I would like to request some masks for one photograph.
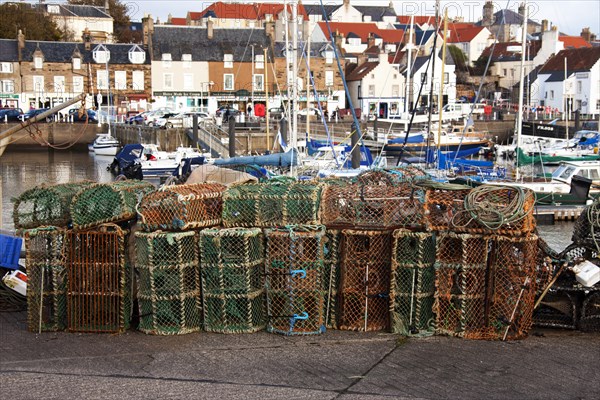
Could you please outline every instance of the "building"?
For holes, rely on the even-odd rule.
[[[82,37],[84,31],[88,31],[94,42],[113,43],[114,21],[110,15],[108,1],[106,0],[104,7],[85,5],[74,5],[62,3],[42,3],[38,6],[43,7],[43,11],[48,14],[57,25],[61,29],[67,33],[66,41],[74,41]]]
[[[485,27],[468,24],[448,23],[448,33],[447,43],[456,46],[461,49],[466,56],[469,64],[471,65],[479,59],[484,50],[494,42],[493,34]]]
[[[482,20],[477,23],[477,25],[485,27],[490,31],[499,42],[509,42],[519,40],[522,35],[523,20],[525,12],[525,8],[523,3],[519,4],[517,12],[509,9],[504,9],[494,12],[494,2],[489,0],[484,3],[483,9]],[[542,28],[541,24],[529,18],[527,19],[527,33],[531,35],[540,32]]]

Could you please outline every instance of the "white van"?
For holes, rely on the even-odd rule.
[[[484,114],[484,108],[485,104],[481,103],[478,103],[473,106],[473,103],[451,103],[446,105],[442,108],[443,112],[459,114],[464,115],[468,115],[471,111],[473,107],[473,114]]]

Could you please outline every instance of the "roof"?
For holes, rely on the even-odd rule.
[[[523,17],[518,13],[508,9],[503,9],[493,14],[493,25],[523,25]],[[528,18],[528,25],[541,26],[540,23]],[[481,21],[476,24],[481,26],[482,22]]]
[[[210,61],[223,61],[225,54],[233,54],[235,61],[251,62],[252,55],[251,50],[251,44],[258,48],[267,48],[271,45],[269,38],[263,29],[217,28],[213,29],[213,39],[208,39],[206,28],[191,26],[184,27],[168,25],[155,26],[153,38],[153,59],[157,61],[162,59],[162,54],[170,52],[173,60],[181,60],[181,54],[191,54],[193,60]]]
[[[0,61],[7,62],[14,62],[18,61],[17,42],[15,39],[0,39]]]
[[[592,45],[580,36],[559,36],[559,41],[560,41],[564,43],[564,48],[573,48],[592,47]]]
[[[376,23],[366,22],[368,23],[360,22],[349,23],[339,22],[329,22],[332,32],[338,32],[342,34],[346,37],[360,37],[362,42],[367,42],[370,35],[377,35],[382,38],[384,43],[399,43],[403,41],[404,31],[396,29],[379,29]],[[330,40],[326,23],[324,22],[318,22],[319,27],[328,39]]]
[[[568,74],[575,72],[590,71],[600,58],[600,47],[583,47],[585,48],[569,49],[565,49],[549,59],[546,63],[540,70],[539,74],[546,74],[554,72],[563,72],[563,79],[565,66],[564,63],[565,57],[567,60],[567,68]]]
[[[320,4],[314,4],[308,5],[304,5],[305,10],[308,15],[317,15],[322,16],[322,8]],[[338,9],[343,5],[324,5],[325,11],[327,15],[328,19],[330,19],[331,15]]]
[[[276,16],[284,10],[285,5],[280,3],[252,3],[248,4],[242,3],[233,3],[215,2],[201,12],[189,12],[191,20],[197,20],[209,15],[221,19],[261,20],[266,19],[266,15],[271,15]],[[307,14],[304,6],[298,4],[298,15],[304,16],[307,20]],[[287,6],[290,13],[291,13],[291,7]]]
[[[55,3],[48,3],[42,5],[46,11],[49,9],[48,6],[58,6],[59,13],[48,13],[51,15],[56,15],[64,17],[94,18],[101,18],[112,19],[109,13],[107,13],[104,7],[85,5],[57,4]]]
[[[361,6],[355,5],[357,6],[352,6],[356,9],[364,16],[370,16],[372,21],[376,21],[378,22],[383,21],[383,17],[396,17],[396,13],[393,7],[385,6]]]
[[[415,72],[417,72],[424,65],[428,62],[429,56],[420,56],[415,59],[413,64],[411,68],[411,76],[414,76]],[[448,65],[455,65],[454,61],[449,51],[446,54],[445,64]],[[442,57],[442,50],[438,50],[438,58],[441,59]],[[404,75],[406,75],[406,71],[405,70]]]
[[[176,17],[171,17],[169,22],[168,20],[168,24],[169,23],[172,25],[186,26],[187,24],[187,20],[186,18]]]
[[[333,51],[332,43],[326,42],[310,42],[310,50],[311,58],[325,58],[325,51]],[[275,57],[285,57],[285,42],[274,42],[274,51]],[[305,42],[298,51],[306,52],[306,48],[307,44]],[[305,62],[304,60],[300,62]]]
[[[427,24],[431,25],[434,24],[434,16],[413,16],[413,20],[414,24],[423,25],[423,24]],[[399,16],[398,15],[397,20],[400,24],[410,24],[411,16]]]
[[[482,52],[481,57],[490,57],[491,54],[492,61],[521,61],[521,50],[522,44],[519,42],[503,42],[489,46]],[[529,60],[533,59],[537,54],[541,47],[541,41],[529,41],[529,50],[527,55]],[[513,51],[513,48],[518,49],[517,51]]]
[[[368,74],[376,68],[379,64],[379,62],[366,62],[353,69],[350,73],[346,75],[346,81],[357,81],[361,80]]]
[[[555,71],[557,72],[552,72],[545,82],[563,82],[565,77],[564,76],[564,71]],[[570,76],[570,74],[567,75]]]
[[[450,35],[448,39],[448,43],[461,43],[470,42],[486,28],[482,27],[472,26],[471,27],[459,29],[454,29],[450,30]]]

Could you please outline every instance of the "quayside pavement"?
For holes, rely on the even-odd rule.
[[[26,313],[4,313],[0,314],[0,394],[3,399],[261,399],[567,399],[600,399],[600,334],[553,330],[535,330],[527,339],[514,342],[473,341],[442,337],[404,339],[392,334],[330,331],[321,336],[287,337],[261,332],[256,334],[230,335],[199,333],[177,336],[149,336],[132,330],[120,335],[103,334],[45,333],[39,335],[26,331]]]

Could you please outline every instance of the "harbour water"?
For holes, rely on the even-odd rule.
[[[35,148],[28,150],[9,148],[0,159],[0,186],[2,201],[0,228],[5,231],[14,231],[13,216],[13,203],[11,199],[18,197],[23,192],[43,183],[52,184],[91,180],[97,182],[109,182],[115,177],[106,169],[114,157],[98,156],[83,150],[61,151],[48,151],[44,149]],[[553,225],[538,225],[539,234],[553,249],[560,251],[570,244],[573,226],[573,222],[558,222]]]

